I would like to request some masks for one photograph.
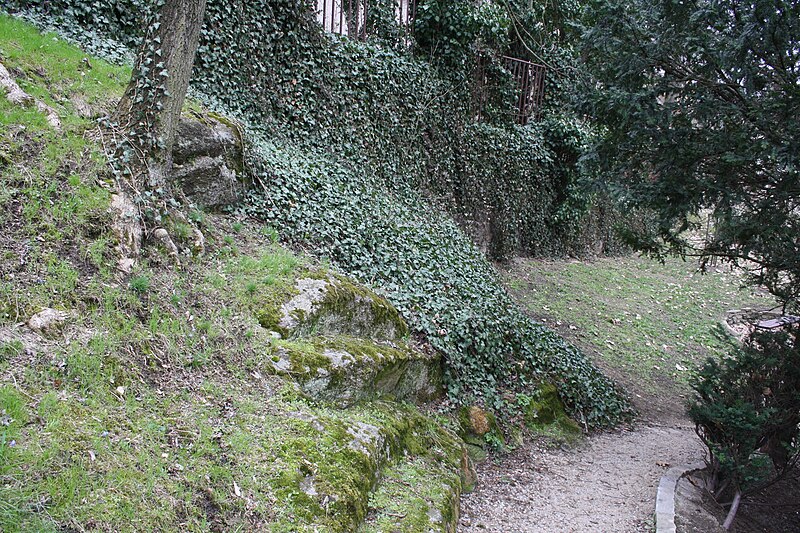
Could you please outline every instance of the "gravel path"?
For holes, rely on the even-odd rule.
[[[688,422],[679,420],[666,426],[643,423],[634,429],[595,435],[577,448],[549,450],[540,445],[532,444],[518,450],[496,463],[490,461],[478,466],[479,486],[475,492],[463,496],[459,532],[546,533],[587,532],[621,533],[653,531],[656,488],[661,476],[670,465],[680,465],[703,460],[703,447]]]

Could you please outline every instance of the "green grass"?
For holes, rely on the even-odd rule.
[[[51,33],[43,34],[37,31],[31,31],[30,25],[0,13],[0,33],[3,37],[0,43],[0,56],[8,69],[16,68],[24,72],[25,77],[17,77],[17,82],[23,90],[53,107],[59,114],[67,130],[87,123],[78,112],[73,97],[79,97],[92,108],[99,109],[118,99],[130,78],[130,68],[111,65],[103,61],[88,57],[83,51],[57,38]],[[20,115],[10,116],[0,113],[0,124],[16,124]],[[43,114],[30,110],[21,113],[34,113],[40,117],[38,124],[43,127],[47,124]]]
[[[0,165],[0,224],[7,232],[0,239],[3,260],[17,259],[14,276],[0,278],[0,325],[16,321],[43,307],[76,306],[76,290],[87,281],[85,274],[97,269],[106,281],[113,274],[109,267],[112,245],[108,230],[110,194],[107,185],[109,177],[102,148],[87,138],[96,125],[95,117],[111,109],[129,79],[130,69],[112,66],[100,60],[88,60],[84,53],[49,34],[41,34],[28,25],[0,14],[0,58],[24,91],[50,105],[61,118],[63,131],[54,131],[35,107],[21,108],[0,97],[0,152],[6,164]],[[77,108],[89,111],[81,116]]]
[[[211,530],[348,531],[354,527],[353,517],[363,515],[375,460],[349,449],[348,426],[356,421],[394,429],[398,435],[413,435],[406,420],[416,420],[422,429],[424,419],[410,407],[386,408],[362,406],[346,411],[310,404],[291,387],[273,378],[253,379],[254,371],[265,375],[273,341],[258,325],[252,312],[292,286],[295,276],[309,272],[307,262],[274,244],[251,256],[210,252],[209,256],[177,273],[142,264],[140,277],[148,278],[147,291],[138,294],[125,285],[77,286],[77,300],[93,295],[73,331],[84,331],[82,338],[54,347],[51,357],[26,358],[19,342],[3,344],[4,372],[0,380],[0,422],[0,458],[0,528],[4,531],[58,531],[66,528],[126,531],[207,531]],[[317,489],[333,496],[323,505],[300,490],[299,483],[313,473]],[[409,449],[422,454],[431,446],[421,441]]]
[[[134,292],[138,294],[142,294],[147,293],[150,287],[150,278],[146,275],[139,275],[141,276],[136,276],[130,279],[129,284],[130,289]]]
[[[771,300],[760,292],[742,288],[742,277],[722,267],[703,276],[692,263],[673,259],[663,264],[645,258],[621,257],[582,262],[574,261],[521,261],[505,275],[507,286],[529,313],[571,338],[610,367],[629,377],[643,392],[654,393],[676,384],[684,391],[693,370],[707,357],[718,357],[726,353],[731,341],[722,334],[720,323],[728,310],[749,306],[772,307]]]
[[[0,98],[0,339],[0,532],[100,529],[107,531],[352,531],[355,517],[363,515],[377,459],[353,451],[348,427],[357,421],[381,427],[387,439],[412,454],[429,455],[454,436],[442,432],[410,405],[365,405],[342,411],[306,401],[293,386],[267,374],[278,342],[258,323],[258,313],[274,309],[293,294],[296,278],[307,275],[329,276],[311,261],[277,245],[277,232],[195,211],[188,217],[207,234],[207,254],[174,270],[155,247],[147,247],[134,275],[126,278],[115,271],[116,253],[108,215],[110,191],[106,160],[94,133],[95,121],[78,115],[73,100],[88,102],[97,113],[112,108],[130,72],[91,58],[89,70],[80,51],[13,19],[0,15],[0,57],[26,90],[55,108],[63,120],[64,132],[54,132],[37,110],[15,108]],[[18,326],[43,306],[71,312],[62,337],[45,342],[18,335]],[[312,473],[328,500],[314,499],[301,490],[299,483]],[[453,475],[453,457],[431,459]],[[177,226],[178,233],[188,237],[190,226]]]

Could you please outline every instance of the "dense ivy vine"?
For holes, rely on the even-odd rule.
[[[306,242],[354,276],[378,288],[427,339],[447,356],[447,377],[451,395],[461,399],[479,399],[498,409],[502,407],[502,393],[520,391],[543,380],[554,380],[574,416],[591,427],[613,424],[629,410],[625,401],[607,378],[598,372],[579,351],[550,330],[533,322],[517,308],[499,283],[492,266],[453,221],[443,213],[432,212],[429,206],[412,195],[375,194],[381,188],[375,177],[351,169],[331,156],[301,149],[295,144],[269,141],[263,133],[255,133],[259,178],[268,184],[269,194],[253,193],[244,210],[279,228],[288,228],[287,236],[296,241]]]
[[[491,254],[499,257],[520,250],[538,253],[562,253],[581,245],[580,222],[587,204],[570,190],[577,162],[562,155],[578,153],[588,133],[578,120],[555,110],[540,123],[519,128],[502,112],[483,123],[473,122],[468,66],[440,60],[421,48],[414,54],[390,35],[364,43],[321,33],[306,2],[294,0],[210,1],[196,64],[194,87],[246,123],[252,142],[248,163],[255,186],[240,211],[274,226],[289,241],[307,245],[355,277],[380,289],[446,358],[450,395],[464,401],[478,400],[502,409],[504,393],[521,390],[542,380],[554,380],[573,415],[590,426],[612,425],[628,412],[627,403],[612,384],[580,352],[551,331],[529,320],[512,302],[499,283],[492,266],[448,214],[479,234],[481,222],[488,219]],[[88,30],[116,38],[125,46],[135,42],[140,21],[124,14],[149,9],[147,0],[121,0],[112,5],[88,0],[0,0],[0,6],[61,20],[58,27],[89,45],[93,39]],[[472,21],[497,23],[490,12]]]

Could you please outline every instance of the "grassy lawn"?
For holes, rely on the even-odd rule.
[[[763,293],[742,287],[743,277],[726,267],[718,267],[706,274],[698,273],[695,262],[672,259],[663,264],[642,257],[600,258],[591,262],[520,260],[503,274],[508,289],[530,314],[575,342],[594,357],[596,362],[621,382],[635,398],[659,396],[672,391],[685,395],[692,372],[706,357],[723,356],[730,341],[719,324],[729,310],[745,307],[772,308],[772,300]]]

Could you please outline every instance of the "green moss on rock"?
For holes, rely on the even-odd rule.
[[[352,327],[362,330],[358,332],[350,332],[355,336],[383,340],[395,340],[407,337],[409,333],[408,326],[394,306],[384,298],[376,294],[365,287],[354,284],[348,279],[340,275],[334,275],[332,279],[332,287],[322,305],[322,310],[334,313],[344,313]]]
[[[411,406],[387,401],[378,401],[358,405],[346,410],[330,409],[296,402],[288,419],[281,420],[280,441],[268,444],[273,450],[272,468],[277,474],[271,482],[276,494],[286,507],[279,514],[293,517],[298,528],[306,524],[319,525],[329,531],[356,531],[368,516],[370,503],[384,490],[387,474],[395,469],[406,469],[415,464],[423,465],[415,474],[426,481],[426,485],[437,488],[436,509],[446,523],[454,523],[457,518],[457,504],[462,485],[459,473],[463,449],[459,439]],[[428,531],[428,529],[411,529],[410,531]],[[412,503],[396,501],[403,505]]]
[[[542,427],[553,423],[560,417],[565,415],[564,407],[558,395],[557,388],[551,384],[547,383],[540,386],[536,392],[535,396],[522,402],[523,414],[526,425],[530,427]]]
[[[381,483],[369,498],[369,511],[364,525],[358,530],[364,532],[391,531],[424,532],[432,531],[455,532],[458,516],[460,494],[473,488],[476,480],[474,470],[461,440],[453,433],[442,428],[436,421],[420,415],[416,410],[406,407],[389,411],[389,417],[404,419],[407,429],[402,436],[400,449],[392,454],[399,459],[387,464],[383,471]],[[402,422],[394,427],[404,427]]]
[[[324,335],[346,335],[381,341],[398,341],[408,336],[409,332],[408,327],[396,309],[386,300],[364,287],[356,285],[343,276],[323,271],[313,271],[296,280],[292,298],[285,301],[278,309],[268,308],[260,311],[259,320],[267,327],[293,337]]]
[[[278,306],[266,306],[257,312],[256,317],[261,326],[270,331],[274,331],[283,336],[287,335],[287,331],[279,326],[281,315]]]
[[[422,402],[434,399],[442,394],[442,371],[439,357],[424,354],[409,347],[386,344],[377,344],[371,341],[349,337],[340,336],[332,338],[318,337],[307,341],[295,340],[276,340],[269,371],[293,378],[308,395],[317,400],[334,402],[342,407],[363,400],[390,396],[402,400]]]
[[[455,533],[458,520],[460,480],[452,471],[419,457],[413,457],[393,465],[385,470],[382,484],[369,500],[369,512],[364,524],[358,531],[362,533],[395,532],[411,533],[430,532]]]
[[[582,431],[578,423],[568,417],[555,385],[548,383],[540,385],[534,396],[518,398],[518,403],[522,409],[525,424],[529,429],[539,432],[547,432],[554,429],[566,436],[573,436],[580,435]]]

